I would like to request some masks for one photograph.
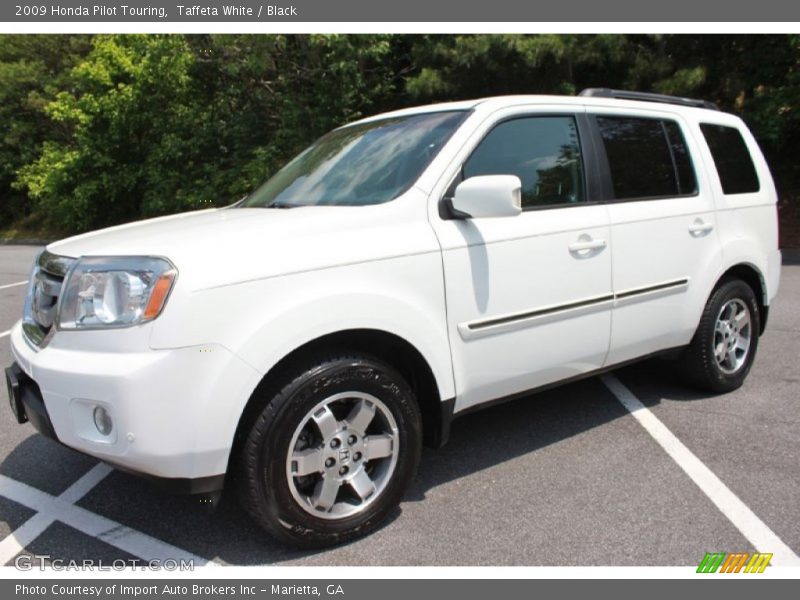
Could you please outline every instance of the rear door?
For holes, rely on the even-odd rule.
[[[721,261],[721,247],[717,233],[713,195],[699,161],[699,155],[686,123],[678,114],[657,111],[605,109],[590,116],[605,176],[605,193],[610,221],[614,300],[610,349],[606,364],[611,365],[661,350],[686,344],[690,341]]]

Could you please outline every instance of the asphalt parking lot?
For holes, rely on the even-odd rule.
[[[417,479],[398,511],[383,528],[365,539],[323,552],[299,552],[278,545],[254,526],[231,498],[225,498],[216,512],[210,514],[195,498],[164,495],[137,478],[112,470],[37,434],[29,424],[17,425],[9,411],[5,386],[0,393],[0,559],[8,565],[23,554],[48,555],[51,560],[185,558],[224,564],[391,565],[697,565],[706,552],[772,552],[771,543],[793,561],[800,552],[800,405],[800,266],[785,265],[779,295],[773,307],[767,332],[761,339],[758,358],[743,389],[718,397],[703,395],[681,384],[665,361],[652,360],[616,371],[610,378],[592,378],[468,415],[454,422],[450,443],[441,450],[426,450]],[[21,314],[25,285],[12,285],[25,280],[36,247],[0,246],[0,365],[12,363],[7,332]],[[688,475],[680,453],[670,455],[661,444],[669,434],[668,447],[688,449],[702,467],[689,465],[697,480]],[[620,388],[646,407],[644,424],[619,400]],[[715,476],[732,494],[720,496]]]

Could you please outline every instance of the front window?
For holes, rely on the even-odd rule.
[[[576,122],[573,116],[536,116],[518,118],[500,123],[488,133],[463,166],[463,179],[484,175],[516,175],[521,179],[522,209],[579,203],[585,200],[580,147]]]
[[[396,198],[413,184],[465,117],[465,111],[448,111],[382,119],[344,127],[328,133],[290,162],[240,204],[241,207],[284,207],[322,205],[357,206],[383,203]]]

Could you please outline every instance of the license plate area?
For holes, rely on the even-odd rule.
[[[22,424],[28,421],[21,398],[22,390],[20,383],[20,378],[13,366],[5,369],[6,384],[7,388],[10,406],[13,413],[18,423]]]

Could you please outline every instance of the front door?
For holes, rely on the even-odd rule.
[[[490,128],[463,164],[459,181],[473,176],[499,174],[517,175],[522,182],[522,215],[511,217],[456,220],[435,219],[433,224],[442,245],[448,320],[458,399],[456,410],[581,374],[602,367],[609,347],[612,294],[610,236],[606,206],[589,202],[580,115],[555,111],[505,117]]]

